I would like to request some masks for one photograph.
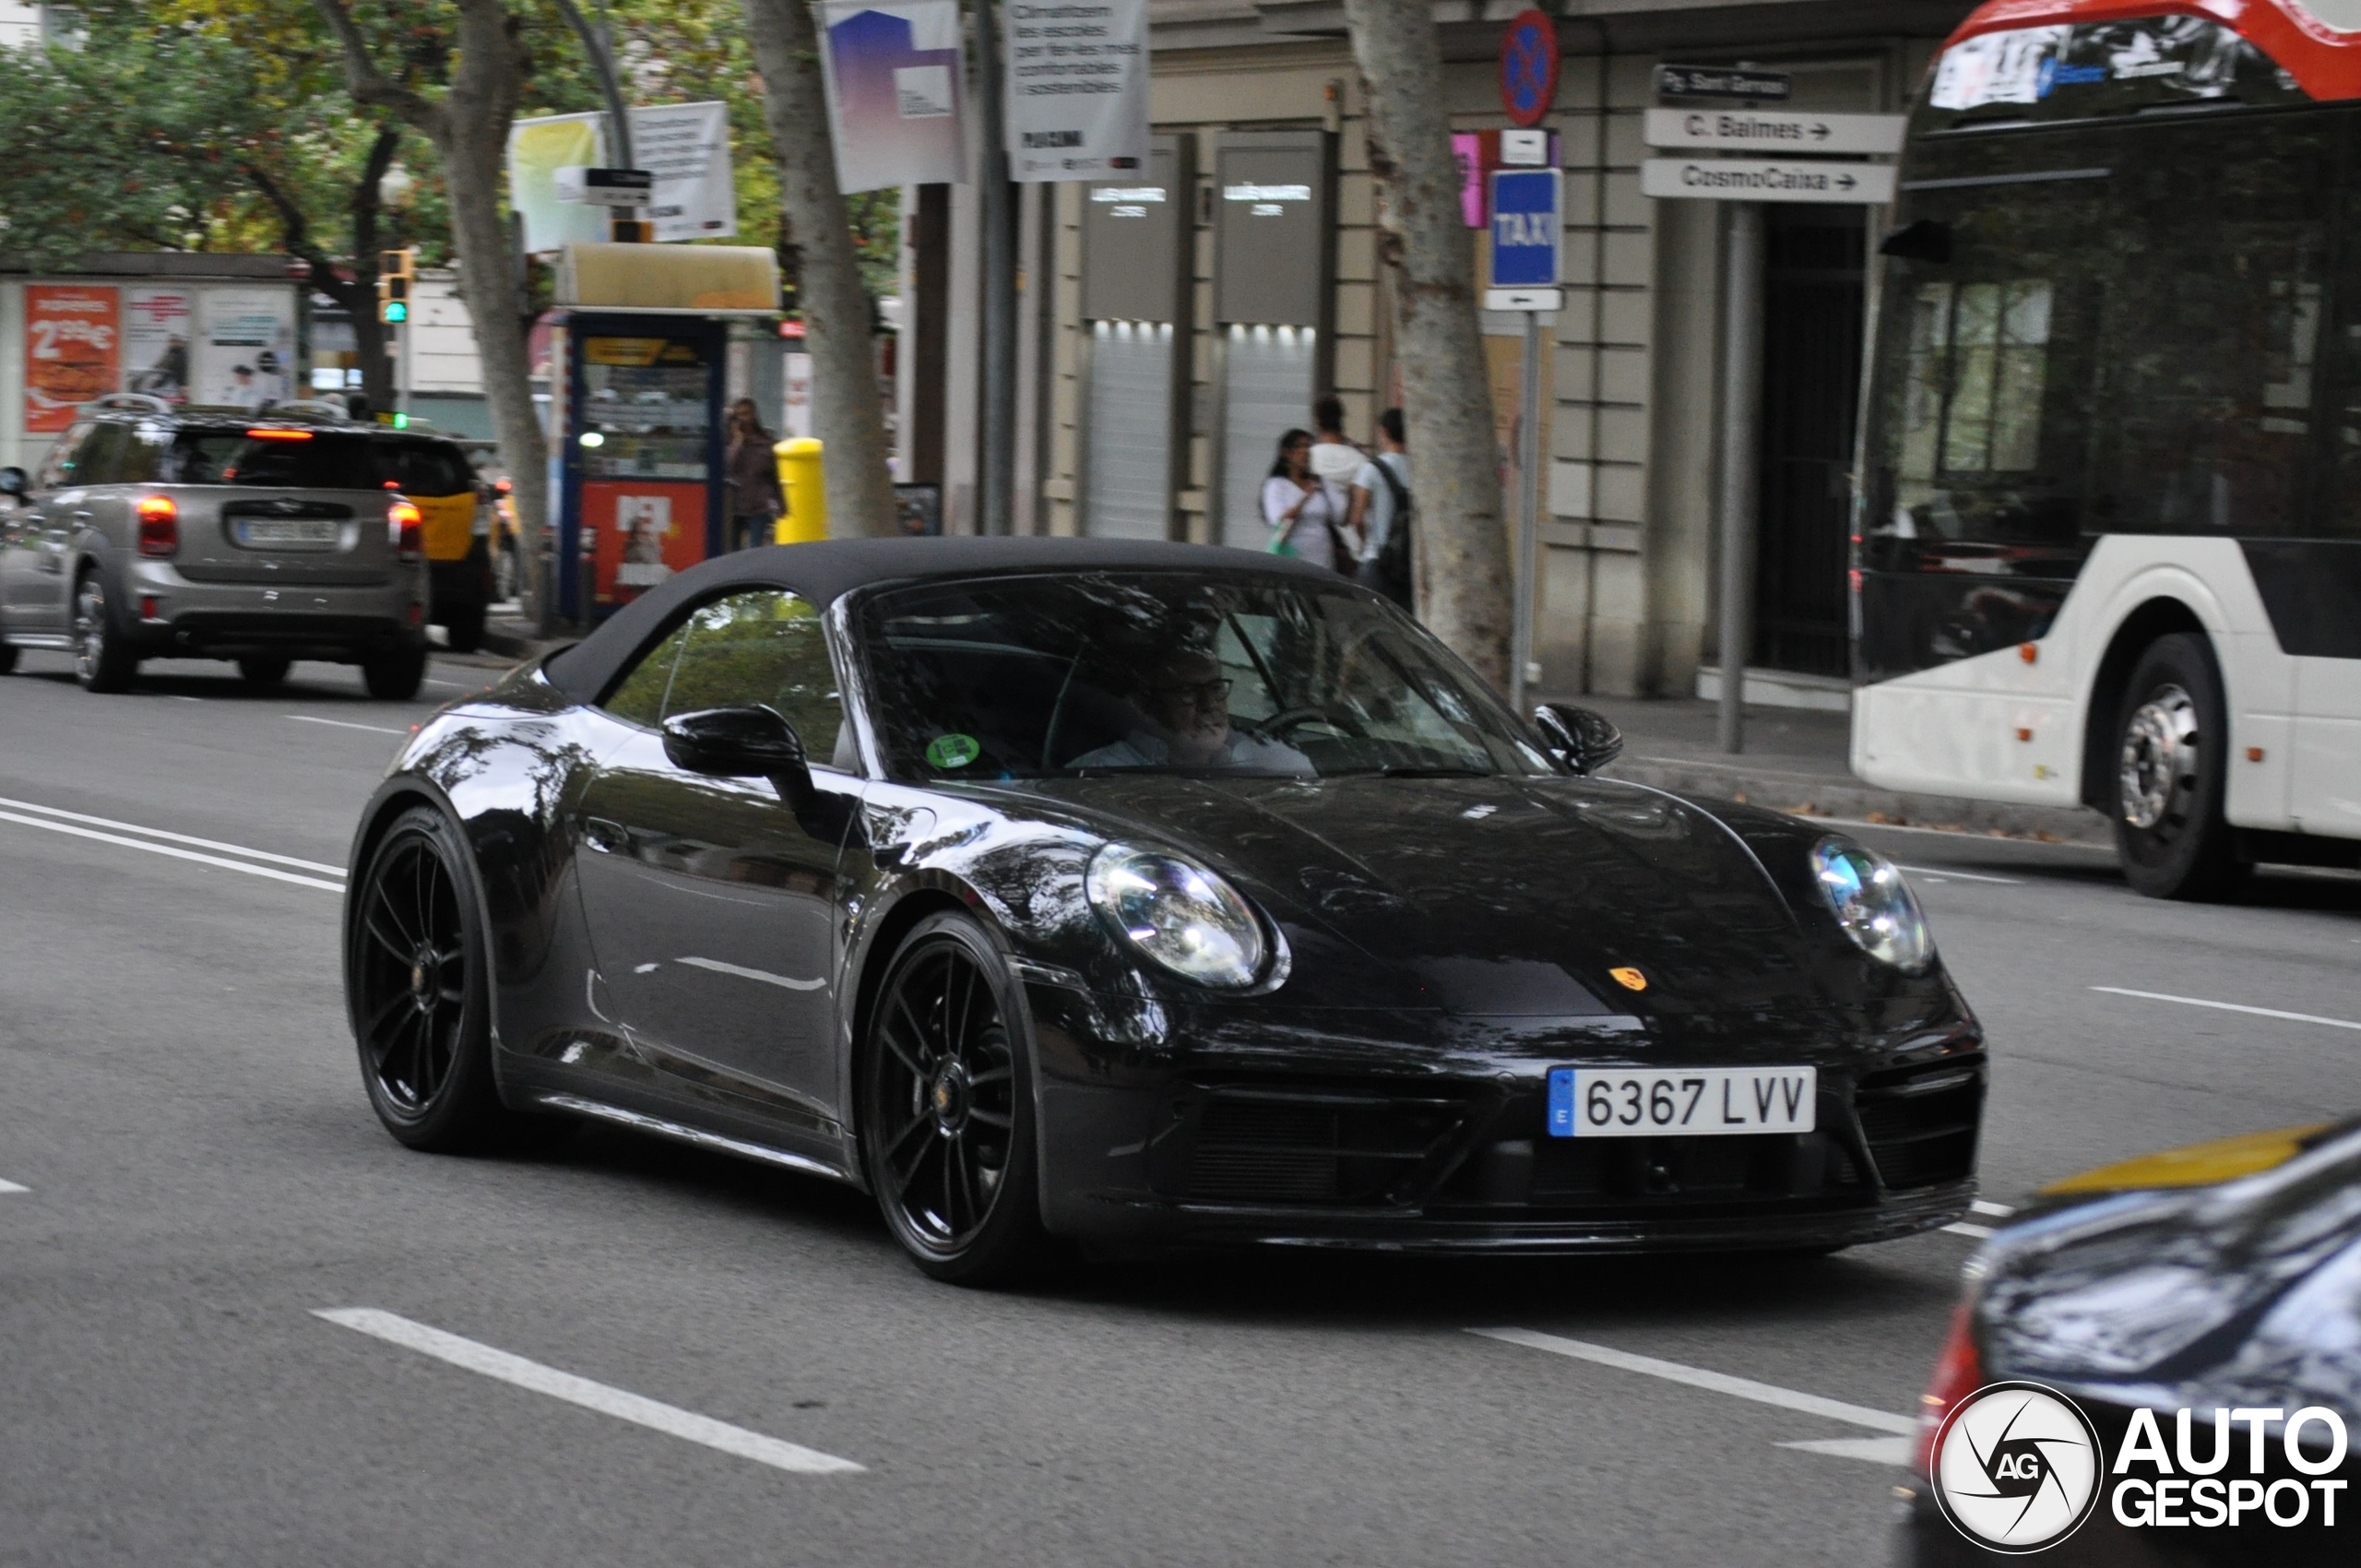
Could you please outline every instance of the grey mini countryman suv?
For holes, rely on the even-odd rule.
[[[344,423],[332,407],[296,405],[261,415],[172,407],[144,394],[113,394],[86,406],[29,481],[20,469],[0,469],[0,500],[16,502],[0,518],[0,673],[12,668],[21,647],[71,648],[81,684],[95,692],[124,690],[147,657],[232,659],[249,683],[275,684],[297,658],[358,663],[373,696],[404,700],[415,695],[425,669],[429,578],[421,510],[382,476],[370,427]]]

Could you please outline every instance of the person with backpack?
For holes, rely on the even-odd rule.
[[[1361,465],[1351,482],[1347,533],[1360,540],[1359,559],[1354,575],[1359,582],[1387,596],[1406,610],[1415,609],[1411,570],[1414,504],[1409,486],[1410,474],[1402,410],[1394,407],[1381,415],[1381,452]]]

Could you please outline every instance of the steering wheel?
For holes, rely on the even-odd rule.
[[[1244,726],[1256,738],[1271,743],[1282,743],[1281,736],[1306,722],[1329,722],[1328,715],[1322,708],[1306,707],[1285,710],[1259,722]]]

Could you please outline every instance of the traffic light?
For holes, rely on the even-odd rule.
[[[379,320],[386,325],[404,325],[409,320],[411,287],[415,276],[413,250],[407,249],[381,251],[377,284]]]

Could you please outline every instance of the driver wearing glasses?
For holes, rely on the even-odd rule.
[[[1238,767],[1262,772],[1308,774],[1313,771],[1310,759],[1292,746],[1233,727],[1226,703],[1233,683],[1210,651],[1186,647],[1169,651],[1157,660],[1133,704],[1142,721],[1125,739],[1078,756],[1069,765],[1074,768]]]

